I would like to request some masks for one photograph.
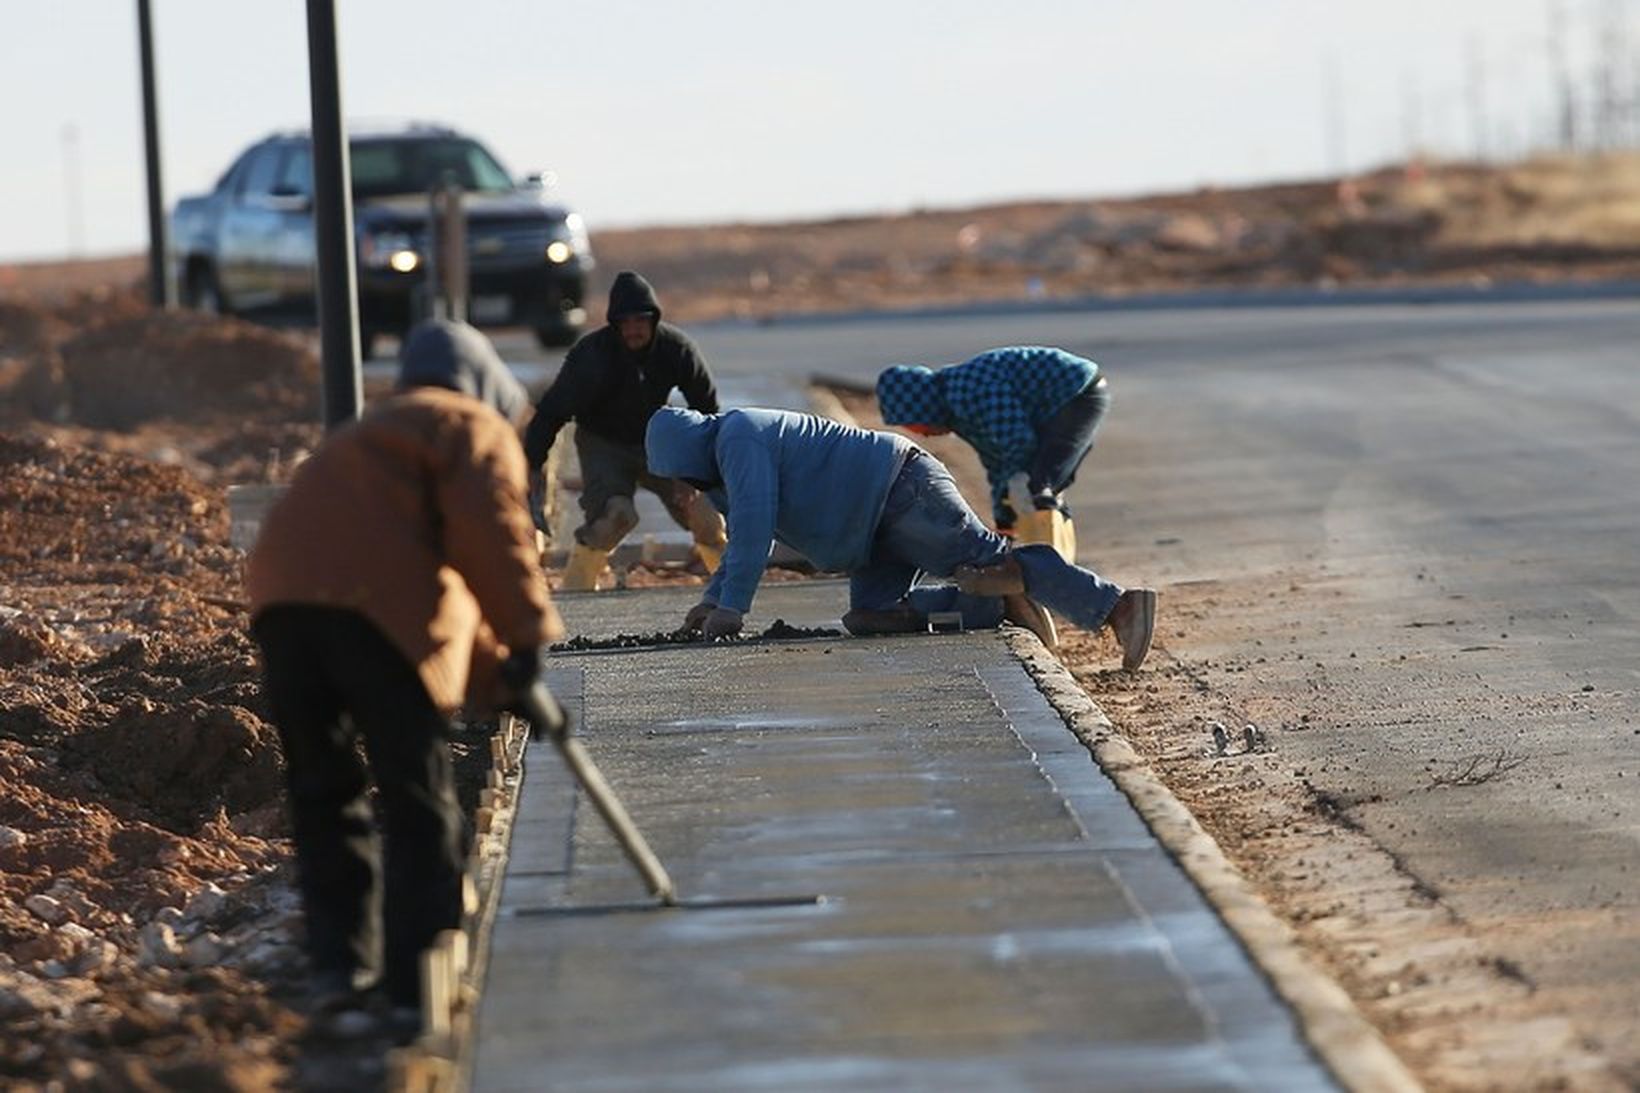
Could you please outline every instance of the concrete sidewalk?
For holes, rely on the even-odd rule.
[[[477,1023],[476,1090],[965,1089],[1333,1089],[1258,970],[993,632],[878,639],[820,639],[554,654],[547,664],[557,691],[579,714],[585,742],[688,898],[726,901],[715,909],[648,909],[641,884],[546,744],[531,746]],[[670,630],[699,593],[695,588],[561,597],[572,632],[596,637]],[[847,592],[839,582],[765,583],[748,625],[836,626]]]

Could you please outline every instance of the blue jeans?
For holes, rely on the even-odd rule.
[[[1091,448],[1097,431],[1110,405],[1109,388],[1101,377],[1058,409],[1038,430],[1039,442],[1028,470],[1027,485],[1033,497],[1047,493],[1062,494],[1074,481],[1077,470]]]
[[[889,609],[904,601],[923,614],[938,611],[959,611],[967,629],[995,628],[1003,620],[1002,598],[965,595],[952,585],[917,587],[922,576],[949,577],[959,565],[986,566],[1000,561],[1010,551],[1006,540],[986,527],[965,502],[948,470],[934,458],[918,451],[910,456],[891,488],[880,518],[869,562],[850,574],[850,607],[857,610]],[[1092,631],[1101,626],[1123,590],[1092,571],[1066,562],[1050,545],[1034,544],[1012,548],[1022,570],[1028,595],[1078,626]]]

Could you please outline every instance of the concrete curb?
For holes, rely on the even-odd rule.
[[[1307,1043],[1341,1085],[1355,1093],[1415,1093],[1423,1088],[1337,983],[1308,960],[1290,927],[1273,913],[1189,811],[1146,764],[1067,669],[1030,632],[1005,627],[1000,633],[1035,684],[1130,802],[1150,830],[1176,860],[1235,935],[1278,994],[1294,1010]]]

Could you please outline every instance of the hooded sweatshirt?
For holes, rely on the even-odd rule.
[[[919,365],[896,365],[885,370],[878,379],[877,394],[883,422],[893,425],[919,424],[950,428],[975,448],[987,472],[994,510],[1004,503],[1012,476],[1028,470],[1037,449],[1040,427],[1070,400],[1098,379],[1099,367],[1094,362],[1051,347],[1007,347],[986,351],[964,362],[934,371]]]
[[[304,604],[352,609],[372,622],[416,669],[431,699],[440,709],[453,710],[466,699],[486,706],[495,702],[495,668],[506,648],[538,647],[562,634],[562,625],[550,604],[525,503],[525,463],[514,427],[501,411],[528,403],[484,336],[463,324],[425,323],[406,339],[401,362],[401,391],[372,406],[361,419],[335,430],[298,470],[288,489],[269,511],[245,567],[252,616],[279,604]]]
[[[736,409],[716,416],[665,406],[650,419],[646,440],[648,467],[654,474],[712,484],[706,494],[727,519],[728,545],[704,597],[719,605],[743,612],[749,610],[775,539],[802,553],[820,569],[848,571],[867,563],[888,491],[915,446],[903,437],[855,428],[811,415],[767,409]]]
[[[715,386],[702,356],[689,338],[678,328],[661,321],[662,311],[652,287],[636,272],[624,271],[616,276],[610,292],[606,326],[583,337],[571,348],[554,382],[542,395],[525,434],[525,448],[530,467],[542,466],[559,431],[569,420],[607,440],[636,447],[642,445],[647,422],[656,409],[665,405],[673,389],[681,390],[689,407],[705,413],[716,413],[719,407]],[[656,331],[647,348],[635,353],[626,348],[614,323],[622,317],[649,314],[656,320]]]

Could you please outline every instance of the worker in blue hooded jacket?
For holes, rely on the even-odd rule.
[[[1125,589],[1069,562],[1048,545],[1013,546],[985,526],[967,505],[946,467],[908,440],[890,433],[864,430],[806,414],[764,409],[738,409],[711,415],[664,406],[649,419],[645,443],[650,472],[689,481],[727,518],[728,547],[700,602],[688,611],[683,628],[717,638],[740,632],[776,539],[800,552],[821,569],[844,571],[850,575],[850,609],[842,621],[853,634],[925,631],[930,612],[960,611],[965,628],[991,628],[1006,618],[1032,629],[1052,648],[1056,636],[1044,606],[1091,631],[1110,624],[1129,670],[1137,669],[1149,650],[1157,596],[1151,589]],[[956,586],[917,587],[923,575],[954,578]]]

